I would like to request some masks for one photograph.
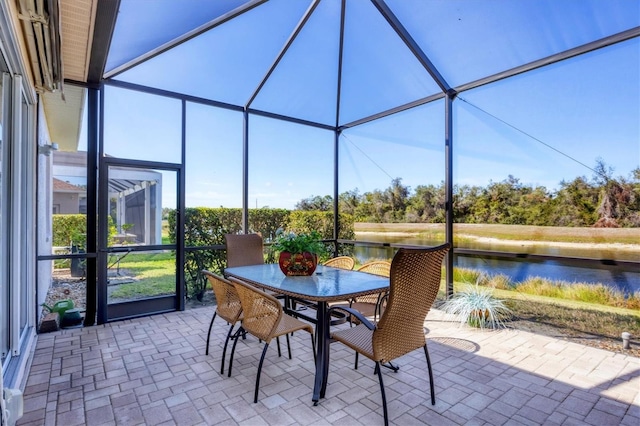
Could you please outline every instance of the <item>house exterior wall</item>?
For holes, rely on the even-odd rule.
[[[72,193],[56,192],[53,196],[53,207],[55,207],[55,214],[79,214],[79,197],[77,193]]]
[[[37,170],[43,160],[38,153],[38,144],[48,142],[49,137],[45,119],[38,109],[38,98],[29,65],[15,2],[1,0],[0,5],[0,71],[2,82],[0,98],[0,210],[0,362],[2,369],[2,380],[4,388],[23,388],[26,376],[29,356],[35,341],[36,293],[41,294],[48,284],[44,281],[38,286],[36,282],[36,246],[50,241],[50,233],[44,232],[41,237],[36,230],[37,214],[36,191],[42,183],[46,188],[46,174],[38,175]],[[42,205],[50,205],[51,200],[44,199]]]

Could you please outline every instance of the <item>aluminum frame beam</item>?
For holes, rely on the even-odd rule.
[[[383,0],[371,0],[372,2],[409,49],[420,62],[425,69],[431,76],[441,89],[443,93],[449,93],[452,89],[451,87],[437,69],[413,38],[408,31]]]

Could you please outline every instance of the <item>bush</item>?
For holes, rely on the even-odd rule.
[[[191,247],[224,245],[224,234],[237,232],[233,224],[238,219],[232,215],[229,209],[193,208],[186,208],[184,219],[184,247]],[[184,273],[185,277],[186,294],[188,298],[195,298],[201,301],[207,286],[207,281],[201,271],[205,269],[218,273],[222,272],[226,263],[226,257],[224,251],[218,250],[205,249],[203,250],[189,250],[185,251]],[[176,210],[168,211],[169,235],[171,243],[177,244]]]
[[[288,226],[284,228],[287,232],[293,232],[297,234],[315,231],[319,232],[323,240],[333,239],[333,212],[327,211],[305,211],[297,210],[291,212],[289,219]],[[338,239],[354,240],[355,236],[353,215],[347,214],[339,214],[339,222]],[[350,256],[353,252],[353,247],[342,245],[339,249],[337,254]],[[333,252],[333,247],[327,247],[326,253],[320,257],[320,262],[324,262],[330,257]],[[273,252],[269,254],[273,257]]]
[[[70,247],[73,244],[74,236],[81,235],[86,235],[86,215],[82,214],[56,214],[52,216],[52,229],[53,231],[52,246],[66,246]]]
[[[52,246],[69,247],[73,245],[84,246],[86,243],[87,228],[86,230],[87,220],[86,215],[82,214],[54,214],[52,217],[52,227],[53,233]],[[110,240],[116,232],[116,228],[111,216],[108,216],[108,239]]]
[[[224,245],[224,235],[228,233],[239,233],[242,229],[242,209],[197,207],[185,209],[184,244],[188,249],[185,253],[185,284],[187,288],[187,297],[201,298],[207,286],[207,279],[200,273],[204,268],[217,273],[222,273],[226,265],[226,255],[224,250],[213,250],[207,247]],[[322,239],[333,239],[333,212],[305,211],[291,211],[284,209],[262,209],[249,209],[249,226],[250,232],[260,233],[267,244],[275,237],[278,228],[297,233],[306,233],[316,230],[321,234]],[[355,235],[352,215],[341,214],[339,238],[346,239],[353,239]],[[170,210],[166,212],[169,228],[169,241],[176,245],[176,210]],[[267,250],[267,262],[275,262],[273,250]]]

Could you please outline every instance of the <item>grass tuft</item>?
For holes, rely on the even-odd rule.
[[[479,270],[468,268],[461,268],[455,267],[453,270],[453,282],[470,283],[468,284],[479,282],[484,274]]]
[[[495,275],[485,274],[483,278],[480,282],[480,285],[482,285],[496,289],[508,290],[512,290],[514,288],[514,284],[508,276],[504,274],[497,274]]]
[[[640,308],[640,293],[636,293],[631,295],[625,295],[622,291],[600,283],[594,284],[570,282],[555,280],[550,280],[539,277],[530,277],[524,281],[515,285],[515,289],[522,293],[590,303],[630,309],[636,309]]]
[[[515,284],[515,289],[520,292],[524,293],[556,298],[563,298],[564,292],[560,283],[539,277],[528,277],[525,281]]]

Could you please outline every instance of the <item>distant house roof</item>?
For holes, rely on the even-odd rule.
[[[53,192],[62,192],[83,193],[87,191],[80,187],[61,180],[53,177]]]

